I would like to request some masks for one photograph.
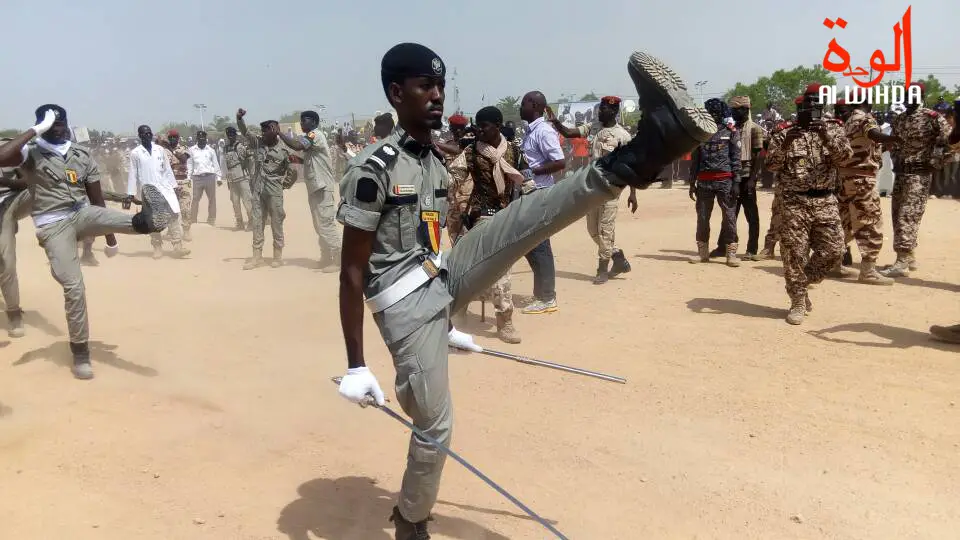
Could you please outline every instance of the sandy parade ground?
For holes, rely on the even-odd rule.
[[[630,381],[624,386],[474,354],[451,354],[451,380],[455,409],[454,449],[574,539],[943,539],[960,537],[960,347],[929,340],[929,325],[960,323],[959,201],[931,200],[921,229],[918,272],[886,289],[832,279],[810,292],[815,310],[799,328],[784,323],[787,306],[781,262],[693,265],[695,210],[684,189],[641,191],[639,213],[620,212],[617,238],[634,271],[601,287],[592,284],[597,252],[582,220],[556,236],[559,312],[514,317],[524,343],[508,346],[496,340],[491,306],[481,324],[477,302],[457,325],[494,349],[621,375]],[[107,260],[97,240],[99,268],[85,268],[95,380],[83,383],[71,377],[61,288],[53,281],[29,220],[21,222],[17,255],[28,336],[0,342],[0,539],[282,539],[392,539],[390,516],[405,461],[408,432],[376,409],[361,409],[341,399],[330,379],[346,370],[337,305],[337,276],[312,269],[319,254],[302,184],[287,193],[286,267],[242,271],[243,260],[250,255],[251,233],[230,231],[233,221],[226,187],[219,188],[219,226],[194,225],[190,260],[152,259],[147,237],[120,237],[120,256]],[[549,539],[545,530],[456,463],[448,459],[432,532],[437,539]],[[391,397],[391,360],[372,321],[366,320],[366,359]],[[530,299],[531,271],[523,260],[515,265],[514,293],[520,306]],[[888,199],[884,199],[886,242],[880,263],[893,262]],[[766,232],[772,193],[760,194],[762,229]],[[746,245],[746,224],[740,218],[741,253]],[[712,245],[719,230],[719,211],[715,211]]]

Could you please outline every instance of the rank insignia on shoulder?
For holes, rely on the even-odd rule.
[[[372,164],[381,170],[385,170],[396,161],[399,154],[399,151],[393,146],[388,144],[384,144],[370,155],[367,162]]]
[[[397,196],[411,195],[416,193],[416,187],[413,185],[393,185],[392,190],[393,194]]]

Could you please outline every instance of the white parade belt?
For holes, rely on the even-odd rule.
[[[433,257],[429,257],[419,266],[409,271],[394,283],[373,297],[366,300],[366,304],[372,313],[378,313],[390,307],[403,299],[439,274],[442,252]]]

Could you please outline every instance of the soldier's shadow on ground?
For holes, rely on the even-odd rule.
[[[153,251],[136,251],[126,252],[121,250],[118,254],[123,257],[130,258],[153,258]],[[164,252],[164,256],[166,256],[168,252]]]
[[[43,315],[40,312],[31,310],[24,310],[22,314],[22,321],[25,327],[31,327],[39,330],[52,337],[60,337],[64,335],[63,331],[58,327],[52,323]],[[0,343],[0,347],[6,346]]]
[[[281,512],[277,522],[277,529],[291,540],[311,540],[318,538],[329,540],[393,540],[393,524],[389,520],[397,495],[377,485],[374,479],[362,477],[344,477],[335,479],[322,478],[311,480],[301,485],[297,490],[299,498],[288,504]],[[448,517],[435,512],[446,504],[439,500],[429,526],[432,533],[465,540],[510,540],[504,536],[473,522],[460,518]],[[506,512],[459,506],[464,509],[485,513],[516,516]],[[526,515],[516,517],[526,519]]]
[[[560,279],[592,282],[595,276],[582,273],[560,270],[555,270],[555,276]],[[513,269],[510,273],[514,275],[525,274],[532,274],[532,270],[528,269],[520,270]]]
[[[103,364],[144,377],[155,377],[159,375],[156,369],[131,362],[120,357],[114,352],[118,347],[98,341],[90,341],[89,346],[92,364],[95,369],[98,364]],[[40,359],[50,361],[61,367],[71,367],[73,362],[68,342],[58,342],[45,347],[26,352],[19,359],[14,362],[12,366],[19,366]]]
[[[960,350],[958,346],[934,340],[929,333],[910,329],[892,326],[880,323],[849,323],[819,330],[813,330],[806,332],[815,338],[832,343],[849,344],[867,347],[905,349],[913,347],[925,347],[947,351],[956,351]],[[839,338],[831,335],[843,333],[871,334],[886,341],[884,344],[879,342]]]
[[[452,318],[453,323],[457,329],[469,334],[486,338],[497,339],[495,310],[492,305],[488,304],[486,308],[486,317],[485,321],[481,318],[479,301],[470,305],[465,311]],[[475,312],[470,311],[471,305]]]
[[[782,309],[759,305],[733,299],[703,298],[695,298],[687,302],[687,307],[692,311],[699,314],[732,314],[746,317],[759,318],[777,319],[785,317],[786,311]]]
[[[249,271],[262,270],[277,270],[286,266],[303,268],[305,269],[319,271],[317,259],[301,258],[284,258],[282,267],[274,268],[269,265],[272,259],[266,251],[264,254],[264,264]],[[250,257],[228,257],[222,259],[223,262],[234,263],[245,263]]]
[[[9,407],[5,405],[2,403],[0,403],[0,418],[3,418],[12,414],[13,410]]]

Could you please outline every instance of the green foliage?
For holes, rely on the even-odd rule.
[[[504,118],[504,122],[511,121],[518,124],[520,121],[520,102],[521,98],[517,96],[508,96],[501,99],[497,102],[496,106],[502,113]]]
[[[282,115],[277,119],[278,123],[296,123],[300,121],[300,115],[302,111],[296,110]]]
[[[232,124],[232,118],[225,116],[215,115],[212,120],[208,125],[208,131],[217,132],[221,133],[225,131],[227,127]]]
[[[599,101],[600,98],[595,94],[595,93],[591,92],[580,97],[579,101],[584,102]]]
[[[5,129],[0,131],[0,137],[11,138],[15,137],[21,133],[21,131],[16,129]]]
[[[738,83],[723,95],[723,100],[728,100],[734,96],[749,96],[751,100],[752,112],[757,113],[766,109],[767,103],[773,103],[776,109],[786,116],[795,109],[793,100],[802,93],[806,86],[814,81],[827,85],[835,85],[837,81],[834,75],[819,65],[811,68],[800,66],[790,70],[778,70],[769,76],[761,77],[751,84]]]

